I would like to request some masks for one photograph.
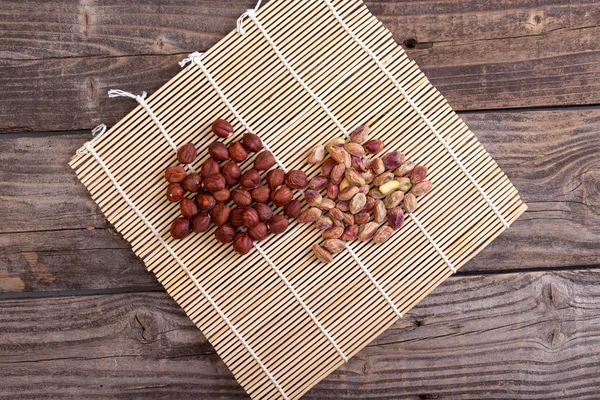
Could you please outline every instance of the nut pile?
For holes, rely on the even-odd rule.
[[[348,142],[343,138],[335,138],[325,146],[319,145],[314,148],[306,161],[314,165],[321,164],[321,173],[310,180],[309,189],[305,191],[305,200],[311,206],[296,217],[299,223],[315,223],[317,228],[323,231],[321,236],[326,240],[321,244],[313,244],[312,249],[316,257],[322,262],[329,263],[333,261],[333,254],[340,252],[346,247],[344,241],[361,240],[381,244],[388,240],[396,230],[400,229],[404,222],[404,212],[411,213],[417,208],[417,197],[425,195],[432,189],[432,182],[427,180],[427,167],[405,160],[405,156],[399,151],[391,151],[381,157],[374,156],[384,151],[384,143],[380,140],[368,140],[369,126],[361,126],[352,132]]]
[[[303,189],[308,186],[308,178],[303,171],[290,171],[286,174],[283,170],[277,168],[271,169],[276,163],[274,156],[268,151],[264,149],[260,138],[252,133],[245,133],[240,141],[230,143],[228,146],[219,141],[213,142],[208,148],[209,157],[202,165],[199,173],[189,173],[181,166],[170,166],[165,172],[165,177],[169,184],[167,188],[167,199],[172,202],[179,202],[181,216],[172,223],[170,230],[172,237],[176,239],[183,239],[192,232],[199,233],[208,231],[213,223],[216,227],[215,236],[220,243],[233,243],[234,251],[245,256],[251,249],[254,242],[265,239],[269,233],[278,234],[283,233],[289,225],[289,218],[295,218],[300,214],[301,204],[299,200],[294,200],[293,189]],[[177,150],[177,159],[182,164],[192,164],[198,155],[193,144],[185,144]],[[233,128],[227,121],[219,119],[212,126],[213,132],[221,138],[229,138],[233,133]],[[258,153],[254,159],[253,168],[243,172],[238,164],[243,163],[250,153]],[[283,208],[283,214],[276,215],[271,205]],[[193,199],[186,197],[186,193],[196,194]],[[260,173],[268,170],[263,181]]]

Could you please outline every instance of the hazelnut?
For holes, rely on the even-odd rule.
[[[215,226],[219,226],[223,225],[228,221],[230,214],[230,210],[228,206],[223,204],[216,204],[214,208],[211,211],[211,215],[213,222]]]
[[[295,218],[299,215],[301,211],[302,205],[300,201],[296,199],[292,200],[284,206],[283,211],[286,216],[290,218]]]
[[[309,185],[310,188],[316,190],[320,190],[324,189],[327,185],[328,181],[328,178],[322,175],[319,175],[312,178]]]
[[[381,152],[384,148],[384,143],[380,140],[372,139],[374,140],[370,140],[363,144],[363,146],[367,153],[372,154],[376,154]]]
[[[224,176],[227,186],[233,186],[238,183],[241,173],[240,167],[233,161],[230,161],[223,165],[220,173]]]
[[[202,183],[202,179],[199,174],[195,173],[189,173],[182,182],[181,185],[186,191],[191,192],[197,192],[200,188]]]
[[[261,179],[259,172],[255,170],[251,169],[246,171],[241,175],[240,180],[240,185],[246,189],[253,189],[257,187],[260,183]]]
[[[219,242],[223,243],[227,243],[232,242],[234,238],[236,233],[236,229],[232,226],[228,224],[226,224],[219,227],[215,230],[215,237]]]
[[[321,174],[327,177],[329,177],[333,168],[338,164],[336,161],[331,158],[327,158],[321,166]]]
[[[269,205],[261,203],[253,204],[253,208],[257,211],[259,218],[260,222],[266,222],[270,220],[273,216],[273,211]]]
[[[225,178],[220,174],[214,174],[205,178],[204,178],[203,182],[202,182],[205,189],[211,192],[215,192],[221,190],[225,188]]]
[[[260,221],[259,222],[259,217],[257,211],[253,208],[247,208],[243,210],[242,215],[243,226],[250,228],[251,228],[257,225]]]
[[[293,194],[291,190],[286,186],[282,185],[271,192],[271,200],[273,204],[279,207],[285,206],[288,202],[292,200]]]
[[[272,190],[283,184],[285,180],[285,174],[283,170],[279,169],[275,169],[268,171],[265,178],[267,183]]]
[[[224,203],[228,202],[231,196],[229,189],[225,188],[221,189],[212,193],[214,198],[219,202]]]
[[[191,228],[193,232],[197,233],[201,233],[206,231],[210,228],[211,218],[207,212],[202,212],[197,215],[191,220]]]
[[[281,215],[276,215],[269,220],[268,225],[270,231],[275,234],[280,234],[284,232],[287,228],[289,224],[288,220],[285,216]]]
[[[239,207],[246,207],[250,206],[252,202],[252,198],[250,193],[245,189],[237,188],[232,191],[231,194],[232,201]]]
[[[208,147],[208,151],[210,155],[214,160],[218,162],[225,161],[229,159],[229,152],[227,146],[220,142],[214,142]]]
[[[245,149],[249,152],[253,152],[255,153],[261,150],[263,146],[262,142],[259,136],[255,134],[251,133],[245,133],[242,138],[242,144]]]
[[[240,227],[243,226],[243,213],[244,209],[242,208],[235,208],[230,211],[230,213],[229,220],[230,224],[236,227]]]
[[[179,217],[171,224],[170,232],[171,236],[175,239],[182,239],[189,235],[190,231],[190,223],[188,219]]]
[[[216,202],[216,200],[211,193],[205,192],[200,192],[196,195],[195,199],[195,203],[198,208],[203,211],[209,211],[215,206]]]
[[[229,122],[225,120],[221,119],[217,119],[213,124],[212,127],[212,131],[218,136],[222,138],[226,138],[232,135],[234,131],[233,128]]]
[[[264,171],[270,169],[275,163],[275,159],[272,153],[266,150],[264,150],[257,155],[254,161],[254,168],[259,171]]]
[[[228,148],[229,156],[232,160],[238,163],[240,163],[247,159],[248,153],[244,147],[240,142],[234,142],[230,144]]]
[[[196,149],[192,143],[188,143],[178,148],[177,153],[177,158],[180,163],[185,164],[190,164],[194,162],[197,156]]]
[[[270,199],[270,193],[271,191],[268,186],[260,185],[259,186],[252,190],[251,192],[251,196],[253,200],[259,203],[268,203]]]
[[[336,183],[329,182],[327,185],[326,190],[327,196],[329,199],[333,200],[337,199],[339,192],[339,187]]]
[[[426,179],[428,170],[426,166],[420,165],[414,167],[410,174],[410,180],[413,185],[421,182]]]
[[[220,173],[220,165],[216,161],[211,158],[208,158],[202,165],[200,170],[200,174],[202,178],[204,178],[217,173]]]
[[[179,183],[183,181],[187,174],[184,168],[180,166],[172,166],[168,168],[167,168],[165,172],[165,179],[170,183]]]
[[[176,202],[180,201],[183,197],[185,192],[181,185],[177,183],[172,183],[168,185],[167,190],[167,199],[172,202]]]
[[[249,253],[252,248],[253,244],[252,240],[248,234],[244,232],[238,233],[235,237],[233,241],[233,245],[234,251],[241,255],[245,255]]]
[[[256,241],[264,240],[267,236],[268,234],[268,230],[267,225],[262,222],[260,222],[255,226],[247,229],[247,232],[251,239],[252,239]]]
[[[382,159],[383,162],[386,169],[391,170],[398,168],[404,162],[405,158],[403,154],[401,152],[397,151],[392,151],[394,152],[387,153]]]
[[[308,179],[304,171],[298,170],[292,170],[287,173],[285,179],[286,183],[290,188],[299,189],[304,189],[308,184]]]
[[[180,207],[180,211],[183,217],[187,218],[191,218],[194,216],[198,213],[198,209],[196,205],[193,200],[184,197],[181,201],[179,205]]]

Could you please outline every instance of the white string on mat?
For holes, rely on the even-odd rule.
[[[340,24],[354,40],[375,62],[379,68],[392,82],[405,98],[410,105],[419,115],[429,128],[436,136],[438,140],[446,149],[466,176],[477,189],[493,211],[504,226],[508,228],[509,224],[483,189],[466,168],[446,141],[439,133],[430,120],[416,104],[410,96],[376,55],[351,29],[341,17],[335,8],[331,0],[323,0],[327,5],[331,12]]]
[[[257,11],[261,4],[261,0],[258,0],[257,4],[256,5],[253,9],[246,10],[245,12],[241,14],[237,21],[237,29],[239,34],[243,35],[245,34],[245,30],[243,26],[244,19],[252,14],[254,15]]]
[[[143,107],[159,129],[168,143],[173,149],[177,153],[177,147],[167,132],[158,118],[153,111],[149,106],[145,100],[147,96],[146,91],[142,92],[142,95],[135,95],[129,92],[124,91],[119,89],[110,89],[108,92],[108,98],[121,97],[128,97],[134,99]],[[190,171],[194,172],[194,167],[190,164],[187,165]]]
[[[377,289],[383,296],[387,302],[391,307],[396,315],[401,319],[403,319],[403,314],[398,310],[396,306],[383,288],[372,275],[366,266],[362,262],[358,256],[350,246],[346,242],[345,244],[347,249],[355,261],[361,268]]]
[[[407,214],[411,217],[419,229],[428,240],[444,261],[453,273],[456,273],[456,269],[452,263],[441,249],[437,243],[424,227],[414,213]]]
[[[188,70],[195,64],[200,68],[223,102],[240,122],[248,132],[254,132],[245,120],[237,111],[233,105],[231,104],[226,96],[203,63],[201,57],[201,53],[197,52],[193,52],[186,58],[180,61],[179,65],[183,67],[188,63],[190,63]],[[280,162],[278,158],[274,156],[276,162],[281,169],[285,172],[287,171],[284,165]],[[262,141],[264,149],[274,154],[266,143]]]
[[[346,135],[349,134],[345,128],[338,120],[324,102],[304,81],[292,67],[284,56],[268,33],[264,28],[261,23],[256,17],[254,12],[248,13],[248,15],[256,25],[272,48],[280,60],[301,86],[307,91],[326,113],[339,129]]]
[[[282,395],[284,399],[288,398],[280,385],[271,373],[262,362],[258,356],[220,308],[218,306],[212,298],[179,257],[145,216],[129,198],[107,166],[92,146],[91,140],[84,147],[86,151],[92,154],[119,193],[125,201],[150,230],[160,243],[170,254],[177,262],[193,282],[198,289],[211,305],[246,349],[250,353],[257,363],[276,387]]]
[[[299,295],[291,284],[279,269],[275,265],[266,254],[258,243],[254,241],[254,246],[257,250],[265,259],[280,278],[286,285],[291,292],[313,321],[330,342],[335,349],[345,362],[348,362],[348,359],[341,349],[335,341],[328,332],[319,321]]]
[[[106,124],[101,124],[97,126],[92,130],[92,133],[94,137],[93,139],[85,143],[82,147],[77,150],[76,154],[79,156],[85,155],[87,151],[86,147],[87,145],[91,145],[97,140],[106,132],[107,128]]]

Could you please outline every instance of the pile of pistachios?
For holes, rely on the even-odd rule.
[[[405,156],[399,151],[384,152],[385,146],[381,140],[374,139],[368,140],[369,129],[366,125],[358,128],[350,134],[350,140],[337,138],[324,145],[318,145],[310,153],[307,162],[314,165],[321,165],[320,174],[312,178],[305,193],[305,200],[311,206],[299,214],[296,220],[301,223],[315,223],[316,227],[322,231],[323,243],[311,246],[315,256],[322,262],[329,263],[333,261],[333,254],[343,251],[346,247],[346,242],[355,240],[372,241],[377,244],[385,243],[404,223],[405,213],[412,213],[417,207],[417,198],[430,192],[433,184],[427,179],[427,167],[405,160]]]

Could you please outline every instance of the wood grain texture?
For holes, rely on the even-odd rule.
[[[599,355],[591,350],[600,337],[599,303],[595,301],[600,295],[600,273],[594,271],[539,272],[451,278],[421,302],[405,319],[386,331],[378,339],[308,393],[306,399],[413,399],[436,398],[494,399],[504,398],[545,399],[595,398],[600,383]],[[123,399],[218,399],[247,398],[212,348],[174,302],[164,293],[129,294],[43,299],[3,300],[0,307],[0,398]]]
[[[152,92],[180,70],[176,62],[193,50],[205,50],[235,27],[235,20],[243,10],[254,5],[253,1],[225,2],[178,0],[165,4],[156,0],[136,1],[125,4],[115,1],[99,4],[82,0],[65,0],[44,4],[30,0],[3,2],[0,35],[0,88],[5,96],[0,106],[0,131],[38,131],[88,129],[100,123],[114,124],[135,105],[131,99],[110,100],[105,96],[108,89],[116,87],[138,93],[144,90]],[[509,108],[599,103],[600,45],[596,39],[600,33],[600,3],[583,0],[567,2],[543,1],[457,1],[430,0],[422,2],[366,1],[367,5],[392,33],[399,43],[406,43],[408,52],[456,110]]]
[[[461,115],[519,190],[529,209],[517,222],[464,267],[461,271],[483,271],[592,265],[600,265],[600,216],[598,209],[600,202],[600,109],[572,109],[568,111],[549,111],[465,113]],[[89,136],[81,134],[36,137],[7,135],[0,139],[0,161],[4,167],[0,170],[0,206],[5,212],[0,230],[0,244],[5,251],[0,254],[0,291],[26,291],[92,289],[155,285],[154,279],[132,253],[128,244],[110,229],[98,209],[67,164],[69,158]],[[36,265],[45,266],[40,273]],[[87,231],[87,226],[97,228]]]

